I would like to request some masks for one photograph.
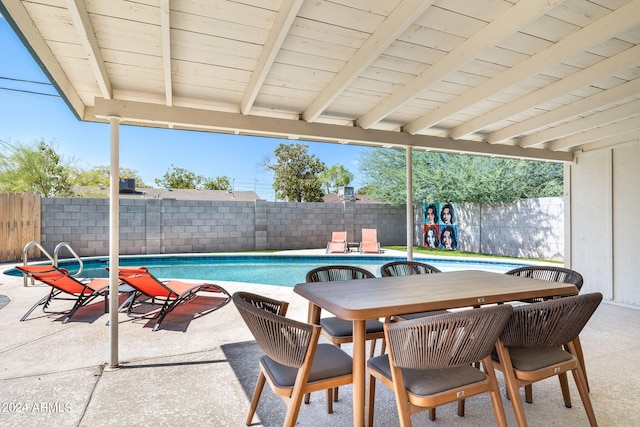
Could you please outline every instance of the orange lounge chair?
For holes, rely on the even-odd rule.
[[[343,232],[333,232],[332,235],[331,241],[327,243],[326,253],[347,253],[347,232],[345,231]]]
[[[364,253],[380,253],[380,244],[377,240],[377,229],[362,229],[362,240],[359,247],[359,252]]]
[[[17,269],[39,281],[52,287],[51,292],[40,300],[32,307],[25,314],[19,321],[24,321],[38,306],[42,305],[45,313],[48,306],[53,299],[58,299],[75,300],[74,306],[67,314],[61,323],[67,323],[70,318],[79,308],[86,305],[98,296],[105,296],[105,312],[108,312],[107,297],[109,280],[104,278],[94,279],[88,279],[84,281],[79,280],[71,276],[67,270],[50,265],[44,266],[33,266],[25,265],[16,267]],[[59,296],[65,294],[67,296]]]
[[[154,317],[159,317],[152,330],[156,331],[167,314],[180,304],[191,301],[197,297],[199,292],[207,292],[223,294],[224,296],[221,302],[206,312],[214,311],[222,307],[231,301],[231,295],[223,288],[214,284],[193,284],[175,280],[163,282],[158,279],[150,273],[146,267],[136,267],[132,268],[119,268],[119,280],[135,289],[135,293],[127,305],[127,315],[131,317],[145,317],[150,313],[133,313],[133,307],[141,302],[135,300],[142,295],[152,298],[150,304],[163,304],[159,311]]]

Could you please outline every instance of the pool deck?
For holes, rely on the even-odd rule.
[[[257,374],[257,362],[260,352],[234,306],[230,304],[217,311],[196,319],[192,317],[203,305],[185,304],[179,312],[168,316],[159,331],[151,332],[152,322],[130,319],[124,314],[119,315],[119,369],[105,368],[109,358],[109,329],[101,300],[79,310],[69,323],[62,325],[60,314],[45,314],[38,307],[25,322],[18,321],[25,311],[50,289],[44,286],[22,287],[22,278],[0,275],[0,284],[0,316],[0,426],[181,426],[186,425],[243,426]],[[623,426],[638,425],[637,415],[640,375],[633,367],[640,351],[640,310],[603,302],[581,335],[595,412],[601,426]],[[571,410],[564,407],[557,379],[548,379],[534,385],[534,404],[524,406],[530,426],[585,426],[588,422],[574,384],[570,379],[573,403]],[[455,414],[455,405],[446,405],[439,410],[437,423],[429,422],[425,412],[412,417],[414,426],[481,426],[496,425],[488,396],[478,396],[467,400],[466,415],[462,419]],[[351,386],[342,387],[334,415],[325,414],[324,392],[313,394],[311,405],[303,405],[298,422],[299,426],[352,426]],[[287,287],[224,282],[223,286],[231,293],[242,289],[290,301],[289,317],[305,321],[308,303]],[[285,404],[266,387],[252,425],[282,426]],[[395,427],[398,423],[393,395],[383,386],[379,386],[376,401],[375,425]],[[516,425],[511,404],[502,394],[508,425]],[[16,264],[1,264],[2,271]],[[497,376],[504,392],[502,375]]]

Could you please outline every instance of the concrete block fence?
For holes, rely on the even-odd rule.
[[[216,252],[321,248],[325,246],[333,231],[347,231],[349,241],[360,242],[362,228],[376,228],[381,245],[406,245],[406,207],[381,204],[327,203],[300,203],[256,201],[193,201],[162,199],[120,199],[120,253],[125,255]],[[562,259],[563,249],[563,204],[561,198],[525,200],[514,204],[479,205],[458,203],[459,235],[460,249],[465,250],[504,255]],[[109,249],[109,199],[54,198],[41,200],[41,244],[50,254],[58,243],[67,241],[80,256],[107,256]],[[423,242],[422,230],[423,220],[422,205],[415,205],[414,210],[414,244],[419,245]]]

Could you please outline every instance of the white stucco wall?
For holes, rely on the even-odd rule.
[[[611,149],[597,150],[580,154],[576,159],[576,164],[570,166],[567,190],[567,202],[570,200],[569,219],[566,223],[567,244],[570,248],[564,263],[583,274],[585,280],[583,292],[602,291],[604,298],[620,303],[640,306],[640,251],[638,247],[640,240],[640,223],[638,219],[640,212],[640,140],[636,138]]]

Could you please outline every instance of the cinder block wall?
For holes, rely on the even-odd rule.
[[[361,228],[377,228],[379,241],[384,245],[404,245],[406,224],[403,206],[342,204],[269,202],[263,201],[243,202],[194,201],[151,199],[137,200],[121,199],[120,204],[120,253],[126,255],[166,253],[215,252],[323,248],[329,240],[333,231],[347,230],[349,241],[360,242]],[[51,254],[58,242],[67,242],[81,256],[107,256],[109,249],[109,199],[56,198],[42,200],[42,245]]]
[[[381,245],[406,245],[406,212],[404,206],[393,206],[381,204],[269,202],[265,201],[243,202],[190,201],[161,199],[130,200],[123,198],[120,202],[120,253],[128,255],[174,253],[221,252],[255,250],[273,250],[322,248],[330,238],[332,231],[347,231],[349,241],[360,242],[362,228],[376,228]],[[563,202],[561,198],[526,199],[513,204],[478,205],[466,203],[458,204],[459,246],[461,250],[513,256],[562,260],[564,249]],[[109,199],[56,198],[42,200],[41,244],[51,254],[58,243],[67,242],[81,256],[105,256],[109,250]],[[424,220],[421,205],[415,205],[414,210],[414,245],[423,245],[422,229]]]

